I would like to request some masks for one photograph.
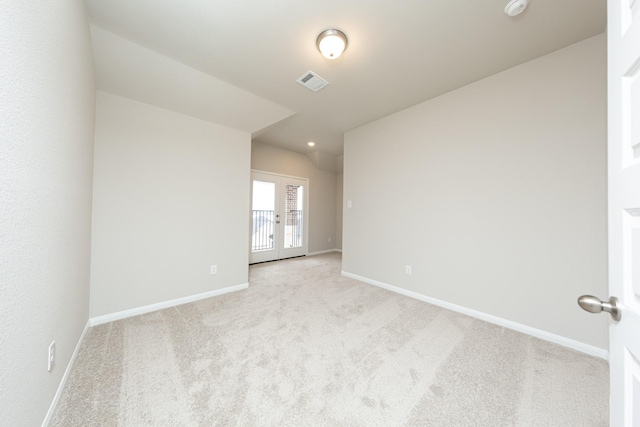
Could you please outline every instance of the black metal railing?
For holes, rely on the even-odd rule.
[[[274,210],[253,210],[252,221],[253,226],[252,235],[252,251],[266,250],[274,248]]]
[[[285,243],[289,243],[289,247],[298,247],[302,246],[302,210],[288,210],[286,217],[286,223],[290,228],[290,236],[291,241]]]
[[[275,212],[271,210],[253,210],[252,219],[253,228],[252,229],[252,251],[269,250],[274,249],[275,217]],[[284,224],[286,226],[285,235],[285,247],[294,248],[302,246],[302,235],[303,229],[302,210],[291,210],[286,213]]]

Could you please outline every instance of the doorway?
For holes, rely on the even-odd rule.
[[[259,171],[251,171],[251,197],[250,264],[306,255],[307,249],[308,223],[307,219],[308,203],[308,179],[288,176]]]

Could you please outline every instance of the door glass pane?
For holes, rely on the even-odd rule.
[[[252,251],[270,250],[274,249],[274,229],[275,199],[275,183],[253,180],[252,221]]]
[[[289,184],[285,186],[285,233],[284,248],[297,248],[303,246],[302,236],[303,236],[303,191],[304,187],[300,185],[293,185]]]

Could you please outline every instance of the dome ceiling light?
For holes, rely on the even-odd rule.
[[[335,29],[327,29],[318,35],[316,43],[318,49],[326,59],[335,59],[341,56],[342,53],[346,50],[348,42],[346,36],[342,31]]]

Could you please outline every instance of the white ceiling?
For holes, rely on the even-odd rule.
[[[294,114],[294,112],[242,89],[213,77],[100,28],[92,26],[91,31],[94,63],[96,72],[96,81],[98,89],[125,96],[143,102],[251,133],[255,132]]]
[[[606,24],[606,0],[531,0],[529,7],[522,15],[510,19],[503,11],[508,0],[304,0],[86,0],[92,24],[109,31],[92,28],[98,88],[253,133],[254,140],[303,153],[312,151],[305,143],[315,140],[317,150],[336,155],[342,154],[345,131],[603,32]],[[350,44],[341,58],[331,61],[322,57],[315,47],[316,36],[329,27],[345,31]],[[331,83],[315,94],[295,80],[310,69]],[[157,52],[167,59],[134,45],[130,41]],[[113,36],[110,31],[129,40]]]

